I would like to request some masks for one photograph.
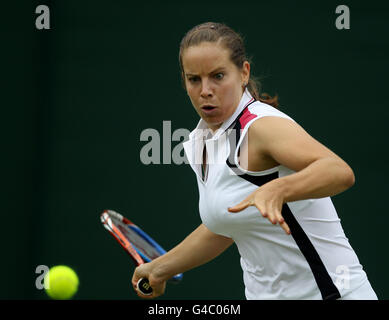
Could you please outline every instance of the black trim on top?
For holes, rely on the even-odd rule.
[[[341,296],[337,288],[334,284],[320,257],[312,243],[294,216],[288,205],[284,203],[281,213],[289,227],[291,231],[291,234],[296,243],[309,265],[322,296],[322,300],[334,300],[340,298]],[[239,120],[243,113],[243,110],[231,127],[236,130],[236,140],[231,137],[229,138],[230,146],[230,154],[225,163],[240,177],[251,183],[259,187],[279,177],[278,171],[267,175],[258,176],[254,176],[241,172],[234,162],[234,157],[235,149],[240,138],[240,129],[241,129]],[[229,160],[232,155],[232,164]]]
[[[318,286],[322,296],[322,300],[335,300],[341,297],[341,296],[337,288],[334,284],[319,255],[313,245],[304,231],[294,216],[288,205],[284,203],[281,213],[286,222],[291,230],[291,234],[299,248],[302,253],[306,259],[310,267],[316,282]]]
[[[229,127],[226,131],[227,133],[227,137],[230,141],[229,145],[234,147],[234,148],[230,150],[230,154],[226,161],[229,167],[235,171],[237,173],[234,168],[238,169],[234,162],[234,158],[235,150],[236,146],[237,146],[241,136],[241,126],[240,121],[239,121],[246,109],[252,104],[257,101],[255,98],[251,102],[247,104],[234,121]],[[238,156],[239,156],[240,150],[239,148],[238,152]],[[230,161],[230,157],[232,157],[231,160],[233,161]],[[242,173],[241,171],[239,175]]]

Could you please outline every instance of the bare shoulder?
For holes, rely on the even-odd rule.
[[[279,163],[288,167],[296,171],[302,168],[313,161],[323,157],[337,157],[334,153],[307,133],[299,124],[290,119],[273,116],[266,116],[253,122],[248,131],[248,140],[249,150],[254,154],[259,153],[272,159]]]
[[[305,131],[299,124],[292,120],[287,118],[275,116],[266,116],[260,118],[253,122],[249,129],[249,131],[262,135],[268,135],[281,134],[287,133],[291,131],[303,132],[307,133]]]
[[[248,130],[249,143],[252,144],[263,147],[270,144],[277,143],[287,143],[291,140],[298,140],[313,139],[299,124],[294,121],[290,119],[281,117],[273,116],[266,116],[254,121]]]
[[[280,139],[275,136],[276,131],[279,135],[285,126],[293,126],[294,122],[291,120],[274,116],[265,116],[267,117],[260,118],[254,121],[250,126],[241,146],[241,151],[240,166],[251,171],[261,171],[269,169],[279,165],[279,162],[273,157],[270,146],[273,140],[275,145]]]

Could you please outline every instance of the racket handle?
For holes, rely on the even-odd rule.
[[[142,278],[138,280],[137,285],[137,289],[144,295],[151,295],[153,291],[151,286],[150,286],[149,282],[147,278]]]

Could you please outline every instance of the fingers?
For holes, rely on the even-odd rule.
[[[278,223],[282,228],[285,232],[285,233],[289,235],[291,234],[289,226],[288,226],[283,217],[280,211],[281,210],[273,209],[271,210],[260,210],[260,211],[262,214],[262,216],[268,219],[274,225]]]
[[[136,268],[135,268],[131,282],[132,284],[132,286],[137,295],[142,298],[151,298],[152,295],[144,295],[139,291],[138,286],[138,281],[142,278],[147,278],[148,274],[146,274],[148,273],[143,271],[144,267],[144,265],[141,265]]]
[[[277,205],[261,202],[256,201],[252,196],[250,196],[237,205],[228,208],[228,211],[234,213],[239,212],[245,209],[250,206],[256,206],[264,218],[266,218],[273,224],[279,224],[285,232],[286,234],[290,235],[291,232],[289,227],[282,216],[281,211]]]
[[[143,299],[151,299],[155,298],[164,294],[166,286],[166,282],[159,279],[156,279],[150,271],[150,264],[146,263],[137,267],[134,272],[131,282],[134,290],[139,297]],[[144,295],[138,288],[138,282],[141,278],[145,278],[149,280],[149,283],[152,289],[152,294],[148,295]]]
[[[138,267],[136,268],[135,268],[132,278],[131,282],[133,287],[136,292],[137,290],[137,284],[139,280],[142,277],[139,274],[138,268],[140,268]]]
[[[151,286],[153,291],[152,292],[150,295],[145,295],[138,289],[135,290],[138,296],[143,299],[153,299],[160,296],[164,294],[166,285],[166,282],[161,282],[163,283],[150,283],[150,287]]]
[[[249,206],[254,204],[248,199],[245,199],[240,203],[232,207],[229,207],[228,210],[229,212],[233,212],[234,213],[239,212],[247,208]]]
[[[157,295],[156,296],[154,288],[150,285],[153,289],[153,290],[152,294],[146,295],[141,292],[138,287],[138,282],[134,283],[134,281],[132,281],[132,284],[135,291],[138,296],[143,299],[151,299],[156,297]]]
[[[289,226],[285,223],[287,222],[282,222],[284,223],[280,223],[280,225],[288,236],[289,234],[290,236],[291,232]]]

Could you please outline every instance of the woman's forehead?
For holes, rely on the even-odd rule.
[[[230,64],[233,64],[230,60],[230,54],[229,50],[225,48],[221,45],[217,43],[204,42],[198,45],[189,47],[183,51],[182,60],[185,73],[197,73],[200,71],[211,70],[226,67]]]

